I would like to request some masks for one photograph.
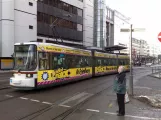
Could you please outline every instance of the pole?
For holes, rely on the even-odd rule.
[[[129,94],[132,95],[133,95],[133,80],[132,67],[132,34],[133,30],[132,25],[131,23],[130,30],[130,73],[129,86]]]

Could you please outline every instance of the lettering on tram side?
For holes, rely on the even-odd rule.
[[[85,69],[87,68],[83,69],[77,69],[76,72],[77,76],[79,73],[79,75],[87,73],[90,74],[90,69]]]
[[[106,72],[113,70],[117,70],[117,66],[100,66],[95,68],[97,73]]]

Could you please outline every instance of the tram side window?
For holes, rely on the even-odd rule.
[[[131,60],[127,59],[127,65],[130,65],[130,61]]]
[[[39,70],[48,70],[49,68],[49,53],[41,52],[39,54]]]
[[[112,59],[110,57],[108,61],[109,61],[109,66],[112,66]]]
[[[126,65],[126,59],[123,59],[123,65]]]
[[[90,67],[91,65],[90,57],[84,56],[81,57],[83,65],[82,67]]]
[[[125,65],[125,59],[119,59],[119,65]]]
[[[103,62],[104,66],[107,66],[107,61],[108,63],[107,59],[103,59]]]
[[[72,68],[82,68],[84,65],[83,61],[84,63],[82,56],[75,56],[74,63],[74,67]]]
[[[65,55],[63,54],[52,54],[52,69],[54,69],[65,68],[65,64],[64,63],[65,59]]]
[[[75,56],[73,55],[66,55],[65,59],[65,63],[66,69],[73,68],[74,68],[74,64]]]
[[[118,61],[119,65],[122,65],[122,60],[120,58]]]
[[[102,60],[100,58],[96,58],[96,66],[102,66]]]
[[[114,58],[112,58],[112,66],[115,66],[116,64],[116,59]]]

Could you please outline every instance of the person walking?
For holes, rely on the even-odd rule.
[[[125,101],[126,87],[126,73],[124,71],[124,67],[123,66],[119,66],[118,71],[118,73],[115,78],[114,83],[114,91],[115,91],[117,95],[117,99],[119,110],[117,112],[118,114],[116,115],[120,116],[124,116],[125,114]]]

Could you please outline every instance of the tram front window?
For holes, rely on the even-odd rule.
[[[36,51],[36,46],[34,45],[16,45],[15,48],[15,65],[14,69],[17,70],[21,70],[26,71],[35,70],[37,66],[37,62]]]

